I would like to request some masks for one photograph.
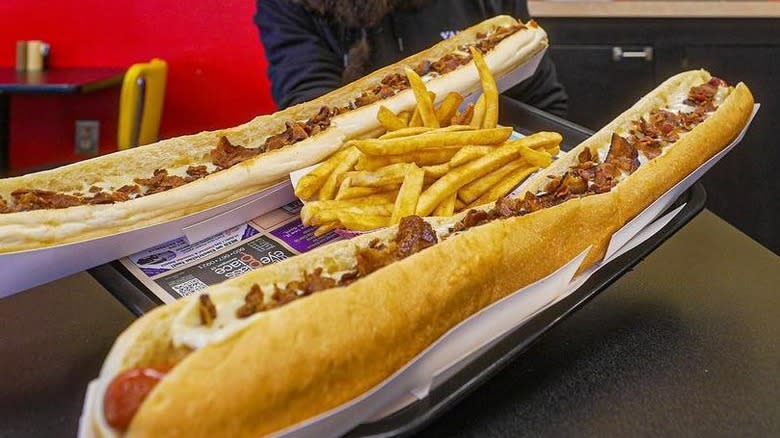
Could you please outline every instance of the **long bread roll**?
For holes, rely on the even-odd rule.
[[[415,101],[403,74],[406,67],[421,69],[429,90],[436,93],[439,101],[449,90],[469,94],[479,89],[479,78],[467,48],[473,46],[485,48],[487,65],[498,78],[515,70],[547,46],[546,33],[534,22],[523,24],[510,16],[498,16],[478,24],[424,51],[384,68],[315,100],[255,119],[238,127],[170,139],[65,166],[57,169],[0,180],[0,253],[45,247],[105,236],[175,219],[241,198],[285,178],[290,172],[319,162],[340,148],[345,140],[367,134],[380,128],[376,115],[381,104],[396,112],[412,108]]]
[[[95,400],[87,409],[93,432],[98,436],[212,436],[253,437],[275,432],[352,400],[391,375],[455,325],[491,303],[547,275],[587,248],[592,248],[581,270],[602,259],[611,235],[664,192],[735,138],[748,121],[753,105],[752,94],[743,83],[731,88],[705,71],[690,71],[670,78],[605,127],[535,178],[522,198],[507,199],[449,218],[406,217],[400,225],[323,247],[208,288],[203,295],[192,296],[157,309],[135,322],[117,339],[100,372]],[[122,427],[122,409],[128,407],[128,390],[137,403]]]

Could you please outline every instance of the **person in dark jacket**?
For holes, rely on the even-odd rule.
[[[255,18],[269,65],[268,72],[272,85],[272,94],[280,109],[318,97],[375,70],[423,50],[469,26],[496,15],[507,14],[527,21],[529,17],[526,0],[258,0]],[[563,87],[557,80],[555,67],[548,56],[544,56],[536,73],[504,94],[554,114],[564,116],[567,108],[567,96]]]

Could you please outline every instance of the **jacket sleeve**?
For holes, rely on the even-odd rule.
[[[343,62],[340,55],[328,43],[326,35],[321,35],[316,22],[312,15],[301,6],[288,0],[258,0],[255,19],[268,63],[268,73],[272,86],[272,94],[279,109],[315,98],[341,86],[341,76],[343,69]]]

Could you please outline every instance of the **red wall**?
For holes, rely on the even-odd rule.
[[[126,66],[156,57],[166,60],[169,65],[168,85],[161,127],[162,138],[233,126],[274,109],[265,70],[266,64],[256,28],[252,20],[255,9],[254,0],[192,0],[176,2],[145,0],[85,0],[56,2],[48,0],[2,0],[0,6],[0,66],[13,66],[15,59],[15,40],[40,39],[51,44],[50,64],[54,67],[97,66]],[[115,149],[119,86],[109,90],[77,96],[13,96],[11,106],[11,166],[15,171],[85,158],[73,154],[74,124],[77,119],[95,119],[101,122],[101,154]]]

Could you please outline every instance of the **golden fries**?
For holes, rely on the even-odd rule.
[[[400,185],[387,185],[389,186],[375,187],[346,187],[340,190],[337,194],[335,200],[344,200],[362,198],[371,195],[389,193],[394,193],[399,189]],[[345,178],[344,182],[347,181],[351,184],[351,178]]]
[[[509,175],[509,177],[502,181],[497,185],[493,187],[470,205],[472,207],[494,202],[499,198],[508,194],[531,174],[539,169],[538,167],[528,167]]]
[[[323,235],[339,227],[341,225],[337,222],[330,222],[332,223],[325,224],[318,227],[313,233],[315,237],[318,237]]]
[[[470,122],[470,126],[473,128],[478,129],[482,126],[485,115],[485,96],[483,93],[478,99],[474,107],[473,115]]]
[[[360,138],[351,139],[342,151],[335,154],[299,181],[295,189],[296,196],[307,201],[301,211],[303,224],[317,226],[314,234],[318,236],[337,228],[364,231],[399,223],[403,217],[415,214],[422,215],[450,216],[471,207],[494,201],[510,192],[538,168],[548,166],[559,151],[560,134],[543,132],[517,140],[508,140],[513,128],[498,126],[498,88],[479,50],[471,49],[483,91],[476,102],[466,105],[462,112],[457,112],[465,97],[457,93],[448,93],[439,105],[435,105],[436,95],[426,89],[425,84],[418,74],[407,68],[405,72],[416,100],[415,108],[395,114],[386,107],[380,106],[376,115],[381,127]],[[318,200],[311,200],[317,194]]]
[[[412,116],[411,112],[407,111],[402,111],[396,115],[403,122],[405,126],[409,126],[409,122]]]
[[[431,131],[433,128],[424,127],[420,126],[412,126],[404,128],[395,131],[389,132],[379,137],[379,139],[399,138],[408,136],[417,135],[426,132]]]
[[[433,100],[429,95],[424,83],[418,74],[408,67],[404,69],[418,104],[417,106],[423,126],[435,128],[439,128],[439,124],[433,106]]]
[[[435,113],[440,126],[446,126],[450,124],[452,119],[456,114],[457,110],[464,98],[459,93],[451,92],[447,94],[447,95],[436,110]]]
[[[496,145],[502,143],[510,136],[512,131],[512,127],[501,127],[490,129],[449,132],[429,133],[425,135],[388,139],[377,139],[351,140],[348,145],[357,147],[362,152],[367,155],[396,155],[424,149],[452,147],[458,147],[464,145]]]
[[[481,98],[484,98],[484,113],[482,122],[480,126],[484,128],[493,128],[497,126],[498,120],[498,90],[495,80],[486,63],[481,52],[473,46],[470,50],[476,67],[478,71],[483,91]]]
[[[402,183],[407,172],[409,172],[416,165],[408,163],[394,163],[373,171],[359,171],[349,172],[345,175],[350,176],[352,185],[363,187],[380,187]]]
[[[445,175],[451,168],[448,162],[441,164],[429,166],[423,166],[423,170],[426,177],[429,177],[433,179],[437,179]]]
[[[394,131],[405,128],[407,127],[407,123],[397,116],[394,113],[384,106],[380,106],[377,114],[377,118],[381,125],[388,131]]]
[[[325,182],[320,189],[318,193],[319,200],[328,200],[334,198],[339,184],[341,176],[354,166],[358,159],[360,154],[358,150],[354,148],[348,148],[341,162],[337,164],[333,171],[327,178]]]
[[[440,203],[433,212],[433,216],[452,216],[455,210],[456,196],[457,195],[453,194]]]
[[[341,224],[350,230],[367,231],[387,226],[389,225],[390,217],[388,216],[366,215],[353,213],[346,211],[337,211],[338,219]]]
[[[457,195],[464,203],[469,204],[477,199],[496,185],[500,183],[510,175],[526,167],[531,167],[523,157],[519,159],[511,162],[464,186],[459,190]]]
[[[403,217],[414,214],[420,194],[422,191],[424,176],[424,171],[415,165],[412,165],[405,177],[400,189],[393,208],[390,220],[390,224],[398,224]]]
[[[329,176],[334,170],[346,157],[350,152],[349,148],[336,153],[321,164],[313,171],[300,179],[295,189],[295,193],[297,197],[303,200],[309,200],[318,192]]]
[[[449,162],[451,167],[457,167],[473,160],[481,157],[494,150],[496,148],[492,146],[473,146],[469,145],[462,148],[453,156]]]
[[[321,225],[337,221],[340,221],[339,214],[345,212],[353,214],[376,216],[390,216],[393,211],[393,203],[383,203],[385,204],[367,205],[358,205],[337,209],[320,209],[313,212],[309,223],[313,225]]]
[[[414,163],[421,166],[440,164],[448,162],[458,151],[453,148],[447,149],[438,149],[418,151],[405,154],[382,156],[372,156],[362,155],[358,160],[355,166],[356,170],[375,170],[390,164],[399,163]]]
[[[476,160],[454,169],[439,179],[421,194],[416,211],[416,215],[426,216],[432,212],[434,208],[447,198],[455,193],[463,186],[476,179],[521,156],[525,157],[524,152],[531,149],[527,145],[541,143],[552,145],[560,142],[562,138],[558,133],[541,132],[516,141],[511,142]],[[484,132],[489,130],[482,130],[476,132]]]

